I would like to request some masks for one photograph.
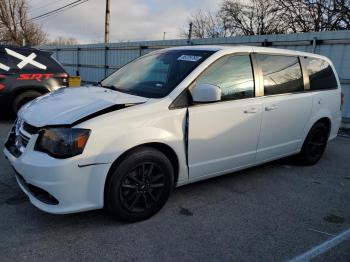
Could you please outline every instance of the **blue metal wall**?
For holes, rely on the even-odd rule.
[[[223,38],[197,39],[193,39],[191,45],[212,45],[216,44],[231,45],[248,45],[265,46],[317,53],[329,57],[333,62],[338,72],[341,81],[343,92],[345,95],[345,104],[343,110],[344,121],[350,121],[350,31],[338,31],[277,35],[247,36]],[[139,42],[112,43],[107,45],[103,44],[76,45],[74,46],[41,46],[40,49],[47,50],[54,52],[54,57],[63,64],[66,70],[72,75],[79,74],[85,82],[97,82],[130,61],[149,52],[159,49],[175,46],[188,45],[187,40],[181,39],[179,40],[149,41]]]

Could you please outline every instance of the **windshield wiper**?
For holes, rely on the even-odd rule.
[[[110,87],[114,89],[113,90],[123,93],[134,95],[140,96],[137,94],[138,93],[128,90],[126,90],[116,86],[112,86]]]
[[[115,87],[113,86],[102,85],[101,81],[100,83],[99,81],[96,86],[102,87],[108,89],[115,90]]]
[[[139,96],[141,96],[135,92],[129,91],[128,89],[128,91],[116,86],[112,85],[102,85],[102,83],[100,82],[98,82],[97,85],[98,86],[108,89],[109,89],[123,93]]]

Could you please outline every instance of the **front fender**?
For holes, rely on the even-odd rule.
[[[183,145],[183,137],[180,137],[166,130],[158,128],[153,127],[149,127],[145,128],[141,128],[130,132],[125,132],[125,130],[119,130],[119,135],[112,139],[107,139],[105,135],[95,133],[89,140],[92,139],[97,143],[90,143],[84,151],[84,155],[88,156],[90,155],[93,159],[86,158],[80,161],[89,162],[102,162],[109,163],[113,162],[121,155],[130,149],[143,144],[152,143],[162,143],[167,145],[171,147],[176,153],[180,154],[180,151],[184,150],[184,146],[180,146],[181,144]],[[104,141],[96,141],[102,138],[104,138]],[[100,137],[95,139],[93,137]]]
[[[158,110],[150,116],[129,111],[124,113],[120,112],[111,113],[111,116],[102,117],[101,120],[95,121],[81,125],[84,128],[90,128],[92,131],[82,156],[79,161],[79,165],[88,165],[102,163],[106,163],[110,164],[117,160],[122,154],[135,147],[151,143],[159,143],[169,146],[175,153],[178,159],[179,169],[178,179],[187,183],[188,179],[184,138],[186,108],[179,110],[170,110],[166,111]],[[129,117],[125,118],[127,113]],[[135,114],[136,116],[130,116]]]

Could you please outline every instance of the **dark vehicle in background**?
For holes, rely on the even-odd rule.
[[[0,45],[0,104],[1,112],[15,116],[20,108],[26,103],[42,95],[68,85],[68,78],[69,76],[60,64],[52,57],[52,53],[39,50],[38,49]]]

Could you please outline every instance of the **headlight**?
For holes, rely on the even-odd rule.
[[[47,153],[48,154],[53,157],[62,159],[72,157],[78,155],[82,153],[84,149],[90,134],[91,130],[86,129],[74,128],[46,128],[48,129],[43,129],[39,132],[39,136],[37,142],[35,146],[35,150]]]

